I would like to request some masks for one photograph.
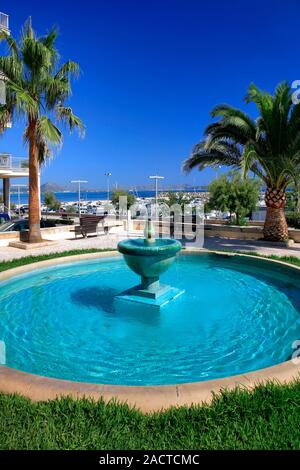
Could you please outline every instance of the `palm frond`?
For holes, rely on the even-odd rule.
[[[37,141],[39,142],[46,141],[49,145],[58,146],[62,144],[62,133],[46,115],[42,115],[37,122],[36,131]]]
[[[57,38],[58,34],[58,30],[57,28],[53,28],[47,35],[41,38],[40,39],[40,40],[49,50],[57,52],[55,46],[55,42]]]
[[[80,68],[78,64],[75,62],[70,60],[63,64],[57,72],[55,76],[56,79],[61,79],[67,77],[69,78],[73,76],[73,77],[77,78],[78,77],[80,72]]]
[[[51,77],[47,76],[43,83],[43,87],[45,91],[45,105],[48,110],[52,110],[62,102],[70,96],[71,92],[70,83],[68,79],[63,78],[57,79],[59,78]]]
[[[51,147],[56,146],[60,146],[62,143],[62,135],[60,131],[50,120],[47,116],[41,116],[41,118],[37,121],[36,125],[35,134],[35,140],[38,150],[38,160],[41,165],[45,164],[47,160],[51,158],[53,154]],[[29,125],[24,129],[23,138],[24,143],[29,144]]]
[[[290,117],[288,124],[289,141],[293,141],[300,133],[300,103],[293,106],[291,110]]]
[[[40,165],[44,165],[48,160],[52,158],[52,152],[45,141],[41,141],[38,145],[38,160]]]
[[[51,51],[41,42],[31,38],[26,37],[23,42],[22,49],[22,54],[23,60],[30,74],[31,81],[35,80],[44,72],[49,69],[53,68],[53,59]]]
[[[22,80],[22,71],[23,73],[22,63],[17,59],[13,56],[0,56],[0,70],[5,77],[6,78],[13,81],[19,84]]]
[[[205,168],[209,166],[214,166],[216,167],[220,165],[231,166],[235,168],[240,168],[241,164],[241,153],[239,148],[237,145],[230,143],[226,141],[217,142],[207,150],[206,146],[207,142],[205,140],[194,146],[190,157],[183,162],[183,171],[188,174],[193,168],[197,167],[200,171]]]
[[[73,114],[72,108],[59,105],[56,110],[57,117],[58,121],[59,121],[63,122],[69,129],[71,133],[75,128],[78,130],[79,135],[84,136],[85,134],[85,127],[79,117]]]
[[[48,49],[51,59],[51,65],[49,69],[52,72],[54,72],[57,63],[59,59],[59,54],[55,46],[55,42],[57,38],[58,34],[58,30],[57,28],[53,28],[47,35],[39,39],[40,42]]]
[[[237,108],[224,104],[220,104],[222,105],[215,106],[211,112],[211,114],[213,118],[218,117],[223,117],[227,118],[232,117],[240,118],[241,121],[243,121],[244,125],[248,124],[248,128],[252,130],[252,132],[255,132],[255,127],[256,129],[255,123],[247,114]]]
[[[28,116],[33,117],[37,117],[39,113],[39,104],[31,95],[27,89],[10,80],[6,81],[6,85],[10,92],[13,93],[16,106],[18,113],[25,112]]]
[[[3,30],[1,31],[0,32],[0,41],[4,41],[8,45],[10,52],[14,58],[20,60],[18,47],[17,43],[11,35],[9,34],[4,30]]]
[[[0,105],[0,134],[2,134],[6,128],[7,124],[10,122],[11,118],[11,112],[8,106],[6,104],[4,105]]]
[[[259,160],[259,156],[257,153],[253,144],[248,144],[244,146],[242,154],[242,162],[241,166],[243,175],[245,178],[250,170],[263,181],[267,182],[268,176],[267,178],[268,170],[262,166]]]

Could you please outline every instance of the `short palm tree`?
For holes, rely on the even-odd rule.
[[[219,105],[212,110],[212,116],[220,119],[207,127],[205,131],[205,139],[201,142],[194,146],[191,156],[184,162],[184,169],[187,173],[196,166],[201,170],[208,166],[227,165],[236,168],[241,168],[245,175],[250,170],[263,181],[266,188],[265,197],[267,212],[264,227],[264,238],[268,240],[279,241],[287,239],[288,231],[284,210],[286,199],[286,189],[291,182],[299,182],[300,150],[300,104],[293,104],[291,87],[285,81],[277,86],[274,95],[259,90],[254,84],[250,85],[246,99],[246,103],[255,103],[260,116],[255,120],[251,119],[247,114],[240,110],[227,105]]]
[[[0,132],[4,130],[7,122],[14,118],[21,118],[25,122],[24,139],[29,148],[29,242],[38,242],[42,239],[40,229],[39,174],[39,165],[44,163],[51,154],[51,147],[62,145],[62,132],[55,124],[59,123],[67,125],[71,131],[75,128],[84,133],[84,127],[81,121],[65,103],[71,94],[70,78],[79,74],[79,67],[77,63],[68,61],[59,67],[59,59],[55,44],[57,36],[57,31],[53,30],[44,37],[37,37],[29,20],[24,26],[19,43],[5,32],[1,32],[0,40],[7,42],[9,52],[7,56],[0,56],[0,71],[5,75],[6,89],[6,104],[0,107]]]

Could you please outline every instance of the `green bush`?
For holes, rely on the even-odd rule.
[[[206,210],[216,210],[224,212],[229,212],[232,220],[234,215],[236,220],[235,225],[245,225],[245,218],[250,212],[256,208],[258,202],[260,190],[260,183],[256,180],[249,178],[242,178],[240,172],[232,171],[225,175],[223,175],[211,183],[208,188],[210,195],[209,201],[206,205]]]
[[[127,197],[127,210],[136,203],[136,198],[134,194],[129,192],[125,190],[114,190],[112,194],[112,199],[111,201],[113,206],[119,211],[120,209],[119,205],[120,201],[120,197]]]
[[[55,225],[55,220],[49,219],[41,219],[41,227],[45,228],[54,227],[55,227],[56,223]]]
[[[291,213],[286,213],[286,218],[288,226],[291,227],[298,229],[300,229],[300,213],[296,212],[289,212]]]
[[[44,195],[44,203],[47,207],[47,209],[55,210],[56,211],[60,209],[61,203],[61,202],[57,200],[54,193],[52,192],[45,192]]]
[[[56,219],[54,220],[55,224],[62,225],[73,225],[75,220],[67,218],[69,219]]]
[[[232,217],[232,218],[228,220],[228,224],[230,225],[247,226],[248,224],[248,220],[244,217],[240,217],[238,220],[236,217]]]

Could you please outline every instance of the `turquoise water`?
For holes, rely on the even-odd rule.
[[[36,374],[79,381],[129,385],[149,385],[179,383],[205,380],[237,374],[273,365],[289,359],[293,353],[292,342],[300,338],[300,308],[299,275],[293,270],[275,266],[270,267],[265,261],[208,255],[181,255],[169,271],[162,276],[162,281],[185,290],[184,294],[158,311],[131,303],[115,302],[115,295],[138,283],[138,277],[129,270],[122,258],[111,258],[76,263],[44,269],[15,278],[0,285],[0,339],[5,345],[7,366]]]

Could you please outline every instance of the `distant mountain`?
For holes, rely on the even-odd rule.
[[[64,187],[59,185],[55,183],[53,183],[49,182],[51,183],[46,183],[41,185],[41,191],[42,193],[47,192],[61,192],[65,190],[65,188]]]
[[[77,184],[70,184],[60,185],[56,183],[52,182],[48,182],[41,185],[41,192],[77,192],[78,188]],[[159,187],[159,191],[176,191],[180,190],[187,191],[192,191],[208,189],[206,185],[198,185],[192,186],[189,184],[175,184],[171,185],[161,184]],[[145,184],[143,185],[133,185],[129,186],[127,185],[123,185],[119,189],[127,190],[142,191],[154,191],[154,184]],[[106,192],[108,188],[92,188],[82,184],[81,191],[84,192]],[[111,187],[110,191],[115,190],[115,187]]]

